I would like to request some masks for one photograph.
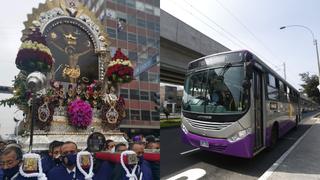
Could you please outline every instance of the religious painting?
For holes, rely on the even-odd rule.
[[[55,60],[55,80],[59,81],[66,82],[76,83],[77,79],[84,77],[88,78],[91,81],[95,80],[99,78],[98,61],[98,57],[95,53],[93,43],[88,34],[81,28],[71,23],[63,23],[52,27],[49,31],[45,32],[46,40]]]

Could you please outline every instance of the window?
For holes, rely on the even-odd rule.
[[[160,27],[159,23],[155,23],[155,31],[160,32]]]
[[[121,89],[120,92],[120,94],[123,98],[128,99],[128,89]]]
[[[141,119],[143,120],[150,121],[150,111],[142,110],[141,111]]]
[[[131,120],[140,120],[140,111],[138,110],[130,110],[131,114]]]
[[[130,7],[135,8],[136,4],[135,6],[135,1],[133,0],[126,0],[127,6]]]
[[[298,101],[298,91],[297,93],[294,89],[290,88],[290,91],[289,96],[290,102],[292,102],[297,103]]]
[[[138,36],[138,43],[142,45],[146,45],[146,37],[144,36]]]
[[[160,16],[160,8],[156,8],[155,6],[154,11],[154,15],[156,16]]]
[[[154,3],[155,8],[156,7],[160,7],[160,0],[155,0],[153,1]]]
[[[130,114],[128,109],[125,110],[126,115],[124,119],[122,120],[129,120],[130,118]]]
[[[146,71],[142,73],[141,72],[140,78],[139,76],[140,81],[144,81],[148,82],[148,72]]]
[[[134,99],[139,100],[139,95],[140,97],[139,93],[139,90],[130,89],[130,99]]]
[[[116,38],[116,31],[115,30],[111,28],[107,28],[107,32],[110,38]]]
[[[159,100],[155,98],[157,98],[156,95],[157,93],[153,91],[150,91],[150,100],[154,102],[158,101]]]
[[[149,38],[147,39],[148,43],[148,46],[152,46],[151,47],[155,46],[155,40],[153,38]]]
[[[118,4],[126,5],[124,4],[126,4],[126,0],[118,0]]]
[[[152,31],[154,31],[154,26],[155,28],[154,22],[147,21],[147,28]]]
[[[118,39],[121,40],[127,41],[127,32],[121,31],[119,31],[118,34]]]
[[[151,112],[152,116],[152,120],[155,121],[159,121],[160,119],[160,117],[159,112],[153,111]]]
[[[147,100],[148,102],[149,98],[149,92],[145,91],[141,91],[140,94],[140,99],[143,100]]]
[[[159,74],[157,73],[153,73],[149,72],[149,82],[155,83],[159,83]]]
[[[268,85],[273,86],[271,87],[276,87],[276,83],[275,78],[273,75],[269,74],[268,79]]]
[[[137,61],[137,52],[135,52],[129,51],[128,56],[129,59],[133,61]]]
[[[128,41],[134,43],[136,43],[137,42],[136,38],[136,34],[128,33]]]
[[[278,91],[279,82],[277,82],[276,78],[271,74],[268,75],[268,80],[267,93],[268,99],[274,100],[278,100],[279,98],[279,89]]]
[[[135,15],[130,15],[132,14],[128,15],[128,24],[133,25],[131,26],[136,26],[136,19]]]
[[[140,2],[141,1],[136,1],[136,9],[140,11],[144,11],[144,3]]]
[[[149,14],[153,14],[154,13],[153,6],[152,6],[149,4],[145,4],[145,12]]]
[[[145,28],[146,24],[146,22],[145,21],[141,19],[137,19],[137,26],[144,28]]]
[[[286,102],[287,101],[285,85],[282,81],[279,81],[279,95],[280,101]]]

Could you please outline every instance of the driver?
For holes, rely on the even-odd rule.
[[[209,88],[210,102],[214,104],[215,105],[224,105],[224,95],[223,80],[221,79],[216,76],[211,79],[210,78]]]

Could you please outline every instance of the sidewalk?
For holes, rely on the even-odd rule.
[[[306,133],[305,135],[293,150],[285,157],[283,161],[278,164],[273,164],[278,167],[272,172],[272,171],[268,173],[273,173],[266,179],[270,180],[299,180],[303,179],[314,180],[320,180],[320,119],[314,118],[306,122],[306,124],[314,124]],[[264,179],[263,177],[259,179]]]

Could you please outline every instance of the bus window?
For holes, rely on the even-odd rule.
[[[189,111],[201,113],[223,113],[240,112],[245,110],[247,106],[248,101],[244,95],[244,90],[242,86],[242,83],[244,79],[244,73],[243,66],[233,66],[226,69],[225,67],[219,67],[192,73],[188,75],[185,81],[185,90],[183,98],[183,109]]]
[[[285,84],[281,81],[279,81],[279,93],[280,101],[285,102],[287,102],[286,92],[287,94],[286,89],[286,88]]]
[[[275,77],[273,75],[269,74],[268,78],[267,93],[268,99],[273,100],[278,100],[279,98],[279,91],[277,85],[279,85],[279,83],[277,83]]]

